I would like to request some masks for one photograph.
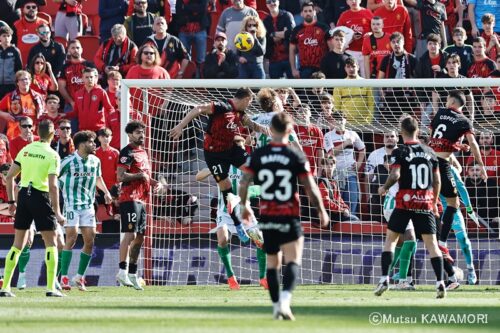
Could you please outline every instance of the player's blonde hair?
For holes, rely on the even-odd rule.
[[[257,99],[261,108],[266,112],[272,112],[274,111],[274,107],[276,103],[277,98],[279,97],[277,92],[274,89],[270,88],[261,88],[257,94]]]

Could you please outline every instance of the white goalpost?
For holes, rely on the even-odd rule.
[[[200,182],[195,180],[195,174],[206,166],[203,154],[203,134],[208,118],[203,116],[192,121],[184,130],[182,138],[177,142],[168,137],[168,133],[185,115],[195,105],[232,97],[237,88],[250,87],[255,94],[262,88],[273,88],[284,92],[294,90],[296,97],[289,93],[285,111],[290,113],[301,126],[305,108],[311,111],[311,122],[325,134],[333,130],[325,106],[325,93],[331,95],[333,108],[344,113],[347,119],[347,129],[355,131],[364,143],[367,158],[373,150],[384,147],[383,134],[391,130],[397,130],[399,117],[406,112],[418,118],[423,136],[429,134],[428,126],[435,111],[443,104],[447,91],[459,89],[471,96],[463,114],[472,117],[476,135],[493,135],[493,149],[500,143],[500,79],[469,79],[465,80],[443,79],[390,80],[123,80],[120,93],[121,127],[121,147],[129,143],[124,129],[129,119],[142,120],[147,126],[146,148],[152,161],[153,178],[166,182],[169,192],[158,196],[151,196],[148,205],[148,230],[141,261],[143,275],[150,285],[209,285],[227,282],[224,268],[218,256],[212,203],[217,198],[217,186],[211,176]],[[302,221],[305,232],[305,247],[299,282],[307,284],[329,283],[346,284],[375,284],[380,274],[380,257],[387,223],[383,220],[381,202],[374,191],[383,174],[366,174],[364,165],[358,172],[339,169],[332,175],[345,197],[347,206],[357,202],[356,214],[361,220],[357,222],[337,222],[329,229],[319,229],[305,199],[303,200]],[[474,264],[480,285],[500,285],[499,194],[498,177],[484,185],[478,181],[468,161],[470,153],[461,152],[456,155],[463,168],[462,175],[473,201],[475,211],[479,218],[479,226],[473,223],[462,207],[466,227],[471,244]],[[233,236],[230,246],[233,267],[240,284],[258,284],[258,266],[253,243],[242,244]],[[413,276],[417,284],[434,283],[434,276],[423,244],[419,242],[415,258]],[[452,231],[448,242],[448,246],[457,266],[467,272],[467,265],[460,244]],[[255,98],[247,112],[253,116],[262,112]],[[358,190],[348,187],[353,173]],[[354,149],[354,158],[359,157],[360,150]],[[487,169],[493,173],[493,164]]]

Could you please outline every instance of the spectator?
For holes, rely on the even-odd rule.
[[[313,2],[307,2],[302,5],[301,14],[304,19],[304,23],[296,26],[293,30],[290,38],[289,55],[289,59],[291,66],[292,74],[294,78],[311,78],[311,74],[319,70],[321,62],[327,51],[327,46],[325,41],[328,30],[327,26],[317,21],[315,8]],[[296,55],[297,53],[300,61],[300,68],[298,69],[296,62]]]
[[[324,141],[324,136],[319,127],[311,123],[311,112],[308,106],[302,106],[296,113],[297,122],[294,126],[294,130],[297,135],[303,151],[309,162],[311,174],[315,176],[321,175],[320,165],[324,155],[323,149]]]
[[[358,126],[366,125],[370,125],[373,119],[375,107],[372,89],[368,87],[363,87],[361,83],[359,87],[336,87],[333,94],[334,108],[337,110],[342,110],[346,118],[348,123]],[[364,79],[359,75],[359,65],[356,59],[349,56],[345,61],[344,69],[347,74],[345,78],[349,80],[360,80]]]
[[[190,58],[192,54],[192,45],[196,52],[196,58],[195,60],[199,68],[205,61],[207,38],[207,30],[210,25],[210,17],[208,11],[208,0],[184,0],[176,2],[176,8],[177,22],[180,31],[178,36],[182,43],[187,49]]]
[[[359,201],[359,192],[358,173],[364,161],[365,155],[365,145],[356,132],[346,129],[347,119],[341,112],[336,112],[332,114],[335,126],[333,130],[324,135],[324,148],[328,156],[331,155],[335,156],[337,163],[337,180],[339,184],[342,198],[349,205],[351,214],[356,215]],[[355,156],[356,152],[358,156],[355,160]]]
[[[383,0],[367,0],[367,3],[366,8],[374,12],[379,8],[384,6]],[[404,5],[403,2],[403,0],[397,0],[397,4],[400,5]]]
[[[9,138],[9,143],[10,153],[13,160],[15,160],[19,151],[31,142],[39,140],[39,137],[33,134],[33,120],[29,117],[23,116],[18,118],[19,128],[21,129],[19,134],[13,138]]]
[[[483,37],[474,37],[473,40],[473,49],[474,61],[471,65],[468,70],[467,77],[472,78],[484,78],[488,77],[490,73],[496,69],[496,62],[488,58],[485,52],[486,50],[486,43]]]
[[[296,25],[300,24],[303,22],[303,18],[301,15],[301,0],[287,0],[283,1],[280,1],[280,6],[279,4],[280,9],[288,12],[292,14],[294,21]]]
[[[370,22],[373,17],[373,15],[371,11],[360,6],[362,0],[348,0],[347,3],[350,8],[341,14],[337,23],[337,26],[346,26],[354,31],[354,36],[346,51],[346,53],[350,55],[357,60],[360,68],[360,75],[365,78],[369,78],[368,73],[370,72],[365,73],[364,59],[362,54],[363,40],[364,35],[370,31]]]
[[[85,68],[83,71],[83,77],[84,87],[76,92],[75,97],[75,102],[73,110],[65,116],[70,119],[74,118],[78,119],[79,127],[78,131],[90,130],[96,132],[106,126],[106,119],[110,113],[114,112],[114,109],[110,102],[106,91],[97,84],[98,76],[97,68]]]
[[[13,31],[7,26],[2,26],[0,29],[0,100],[8,93],[16,88],[15,75],[16,72],[22,69],[22,64],[21,55],[19,49],[11,43]]]
[[[51,39],[51,32],[49,24],[42,24],[37,27],[37,32],[40,42],[32,47],[30,51],[28,56],[28,60],[27,65],[31,62],[34,56],[40,53],[45,57],[46,61],[50,63],[52,67],[52,72],[56,75],[58,75],[62,69],[62,67],[66,58],[66,53],[63,45]]]
[[[94,58],[94,61],[97,68],[101,73],[105,74],[104,81],[107,75],[110,71],[118,71],[125,76],[130,68],[134,65],[138,49],[134,42],[127,37],[127,32],[123,24],[116,24],[111,29],[111,37],[100,46]]]
[[[233,42],[236,35],[240,32],[243,19],[248,16],[258,16],[256,10],[244,4],[243,0],[231,0],[232,6],[224,10],[221,15],[218,22],[217,30],[225,33],[229,41],[228,48],[235,52],[237,51],[235,46]]]
[[[310,107],[312,112],[313,118],[317,118],[319,111],[321,107],[320,104],[321,96],[326,92],[326,88],[322,87],[317,87],[307,90],[306,89],[299,91],[299,95],[303,96],[302,102]],[[312,73],[310,78],[316,80],[323,80],[327,78],[324,73],[320,71]]]
[[[293,88],[286,87],[284,88],[278,88],[277,87],[276,92],[281,100],[283,105],[283,110],[291,115],[294,115],[298,107],[302,106],[301,100]],[[290,96],[293,101],[290,105],[289,98]],[[308,108],[309,110],[310,112],[310,108]]]
[[[321,0],[319,1],[315,1],[316,4],[318,4],[317,8],[318,12],[319,10],[318,21],[325,23],[330,29],[336,28],[334,27],[338,25],[337,23],[341,14],[348,10],[349,8],[347,0]]]
[[[237,54],[239,57],[239,74],[238,78],[243,79],[265,79],[266,75],[264,69],[264,55],[266,48],[266,33],[264,25],[258,16],[247,16],[242,20],[241,32],[248,32],[254,37],[254,45],[251,50],[244,52],[238,50]]]
[[[266,4],[270,13],[263,21],[265,28],[267,32],[266,37],[266,51],[265,56],[269,63],[269,75],[271,79],[283,78],[286,74],[286,78],[292,78],[291,69],[289,59],[289,50],[290,36],[292,31],[295,26],[295,22],[291,13],[284,10],[279,10],[280,0],[266,0]]]
[[[110,144],[113,135],[112,131],[108,128],[101,128],[97,133],[97,137],[100,143],[100,147],[96,150],[95,155],[99,158],[101,162],[102,176],[107,189],[109,190],[118,183],[116,171],[118,166],[118,161],[120,153],[117,149],[113,148]]]
[[[443,50],[451,55],[452,54],[458,54],[460,57],[460,61],[461,67],[459,71],[460,75],[466,76],[470,65],[474,62],[473,49],[471,45],[465,44],[467,37],[466,31],[462,27],[458,27],[453,30],[453,37],[454,44],[450,45]]]
[[[411,53],[413,49],[413,38],[411,26],[411,22],[410,17],[406,8],[402,5],[398,5],[396,0],[383,0],[384,6],[379,8],[374,12],[374,16],[378,16],[382,18],[384,22],[384,32],[390,35],[395,32],[400,32],[404,36],[404,40],[405,48],[408,53]]]
[[[371,33],[366,34],[363,40],[362,53],[364,57],[364,63],[366,78],[377,78],[378,68],[384,57],[391,53],[390,40],[390,35],[383,31],[383,19],[375,15],[371,21]]]
[[[54,92],[58,91],[58,83],[56,78],[53,72],[51,64],[47,62],[43,54],[39,53],[33,57],[29,65],[28,71],[31,73],[32,77],[31,89],[39,93],[43,98],[45,100],[49,92]]]
[[[39,36],[36,34],[38,26],[42,24],[48,24],[48,22],[38,17],[38,9],[39,3],[35,0],[18,0],[16,4],[16,8],[22,8],[21,11],[22,14],[20,19],[14,23],[14,27],[16,34],[15,44],[19,49],[21,53],[22,63],[26,65],[30,49],[39,42]]]
[[[498,184],[497,184],[495,179],[489,178],[485,181],[481,178],[481,172],[480,174],[481,167],[477,164],[473,163],[467,170],[467,176],[465,179],[465,184],[471,199],[471,204],[475,209],[480,217],[490,222],[489,220],[494,219],[498,220],[499,214]]]
[[[494,136],[493,132],[488,130],[484,130],[479,133],[479,137],[478,142],[480,147],[481,157],[486,169],[488,177],[494,180],[496,184],[499,184],[500,170],[500,151],[494,149],[495,144]],[[474,162],[474,157],[470,155],[466,162],[467,165],[472,165]]]
[[[16,5],[16,1],[19,3],[21,2],[18,0],[6,0],[4,1],[0,1],[0,13],[2,13],[2,19],[6,26],[12,27],[15,21],[19,20],[19,14],[17,10],[15,10],[19,7]]]
[[[474,0],[468,0],[468,15],[471,25],[471,34],[473,38],[480,36],[480,32],[479,27],[481,27],[481,19],[485,13],[492,13],[494,17],[500,17],[500,6],[498,6],[498,3],[493,4],[488,1]],[[498,34],[500,31],[500,26],[494,29]]]
[[[153,33],[153,24],[155,15],[147,11],[148,5],[148,0],[129,0],[134,2],[134,13],[130,16],[125,19],[124,23],[125,29],[126,27],[128,37],[138,46],[142,46],[147,37]]]
[[[238,60],[236,54],[231,50],[227,48],[227,38],[225,33],[221,32],[217,32],[214,41],[214,47],[211,53],[207,55],[203,71],[205,79],[227,79],[236,78],[238,75]]]
[[[332,116],[333,110],[333,96],[325,92],[324,92],[319,96],[320,100],[320,104],[321,112],[316,123],[323,128],[323,132],[324,134],[328,132],[334,128],[335,122]]]
[[[127,13],[128,5],[129,0],[99,0],[99,15],[100,19],[99,30],[99,34],[102,41],[108,40],[111,36],[111,28],[116,24],[123,24],[125,17]]]
[[[170,77],[179,79],[183,78],[184,72],[189,63],[189,56],[187,51],[180,39],[166,32],[168,27],[166,21],[163,17],[156,17],[154,23],[154,28],[155,34],[150,36],[146,39],[146,43],[152,43],[159,51],[161,55],[161,64],[169,73]]]
[[[4,134],[0,134],[0,165],[2,165],[6,163],[11,163],[12,161],[11,155],[9,150],[8,139]]]
[[[332,228],[333,223],[340,222],[349,221],[354,223],[359,222],[359,218],[351,213],[350,209],[341,196],[339,191],[339,187],[335,177],[337,171],[335,157],[330,155],[328,157],[321,159],[321,164],[323,172],[322,175],[318,179],[318,185],[325,208],[330,216]]]
[[[81,0],[52,0],[55,2],[60,2],[61,4],[59,10],[56,15],[55,22],[55,36],[64,38],[68,40],[73,40],[82,35],[83,33],[82,17],[83,1]]]
[[[64,119],[65,114],[59,113],[60,107],[60,99],[57,95],[51,94],[47,96],[45,101],[46,105],[46,113],[44,113],[39,117],[38,122],[40,122],[47,119],[53,122],[53,124],[59,124],[60,120]],[[59,129],[55,129],[54,140],[58,139],[60,134]]]
[[[398,133],[394,130],[386,130],[383,135],[383,141],[384,147],[379,148],[370,153],[368,157],[367,162],[365,166],[365,172],[368,178],[372,176],[377,166],[385,163],[385,156],[391,156],[393,150],[397,147],[398,139]],[[374,192],[376,193],[379,188]]]
[[[93,63],[82,58],[83,49],[79,40],[73,40],[68,43],[67,52],[68,58],[61,71],[58,77],[59,91],[66,103],[65,112],[71,111],[74,107],[75,101],[75,95],[77,91],[84,87],[82,75],[84,69],[88,67],[96,67]]]
[[[120,136],[119,134],[121,129],[120,127],[121,121],[120,112],[120,108],[118,95],[120,90],[121,85],[122,75],[117,71],[112,71],[108,73],[108,77],[107,81],[108,85],[107,92],[110,102],[114,109],[114,112],[111,112],[107,118],[107,126],[112,132],[117,134],[111,137],[110,146],[116,149],[121,149],[120,140]]]
[[[72,154],[75,150],[74,144],[71,135],[71,122],[66,119],[61,119],[58,123],[58,127],[57,131],[59,134],[58,138],[53,140],[51,143],[51,147],[58,153],[60,158],[63,159],[68,156]]]
[[[480,105],[479,112],[476,112],[475,119],[482,127],[486,128],[490,128],[496,130],[498,129],[498,125],[500,121],[499,103],[495,95],[492,91],[488,91],[480,94]]]
[[[500,45],[499,38],[498,34],[494,31],[495,23],[495,16],[490,13],[486,13],[481,19],[483,31],[481,35],[485,40],[486,44],[486,48],[485,53],[490,59],[495,60],[498,53],[500,53]]]
[[[342,79],[346,77],[345,66],[345,62],[349,55],[344,52],[345,42],[345,33],[339,29],[334,30],[329,30],[328,35],[327,43],[329,50],[324,56],[321,61],[320,67],[322,71],[328,79]]]
[[[14,122],[15,119],[14,115],[10,112],[12,108],[11,104],[15,101],[19,101],[20,113],[15,115],[16,117],[25,116],[31,118],[32,123],[36,124],[38,117],[44,112],[44,104],[43,97],[38,93],[30,89],[31,79],[31,75],[28,71],[21,70],[16,73],[16,82],[17,88],[10,93],[4,96],[0,103],[0,121],[8,122],[8,128],[7,133],[9,140],[16,136],[19,132],[18,124]]]

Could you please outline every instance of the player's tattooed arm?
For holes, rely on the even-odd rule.
[[[400,168],[399,166],[396,166],[392,167],[389,175],[384,185],[380,187],[378,191],[379,195],[385,195],[390,188],[391,187],[399,180],[400,176]]]
[[[270,132],[268,127],[264,126],[261,125],[253,121],[246,115],[245,114],[242,118],[242,124],[248,128],[252,131],[258,132],[264,134],[268,136],[270,136]]]

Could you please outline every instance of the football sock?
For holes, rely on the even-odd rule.
[[[220,258],[225,268],[227,277],[228,278],[232,277],[234,274],[234,272],[232,268],[231,260],[231,256],[229,248],[229,246],[227,246],[223,248],[218,246],[217,249]],[[259,270],[260,268],[260,260],[259,262]]]
[[[19,273],[24,273],[26,269],[26,267],[29,261],[30,257],[30,248],[29,246],[25,246],[19,257],[18,263]]]
[[[5,259],[5,266],[4,273],[2,290],[9,291],[11,290],[11,281],[14,270],[17,265],[21,250],[14,247],[11,247],[11,248],[7,255]]]
[[[129,263],[129,267],[128,272],[130,274],[136,274],[137,272],[137,267],[138,267],[136,263]]]
[[[78,270],[78,274],[82,276],[85,276],[85,273],[89,265],[92,256],[91,254],[87,254],[83,252],[81,252],[80,255],[80,260]]]
[[[408,240],[403,243],[400,256],[400,269],[399,271],[400,275],[400,279],[405,279],[408,275],[411,258],[413,254],[416,247],[416,242],[412,240]]]
[[[60,272],[62,276],[67,276],[68,274],[69,267],[72,259],[72,250],[62,250],[61,257],[61,270]]]
[[[392,272],[397,263],[400,258],[400,255],[402,247],[400,246],[396,246],[394,254],[394,258],[391,264],[389,269],[389,273]]]
[[[267,270],[266,274],[268,283],[270,296],[273,303],[275,303],[279,302],[280,293],[278,271],[275,269],[267,269]]]
[[[128,265],[129,264],[125,261],[123,261],[119,263],[119,268],[123,270],[127,271]]]
[[[454,217],[457,211],[457,208],[453,207],[452,207],[448,205],[444,212],[443,216],[442,221],[443,222],[441,230],[440,238],[439,240],[443,242],[446,242],[453,222]]]
[[[443,257],[439,256],[437,257],[431,258],[431,263],[436,276],[436,279],[438,282],[443,280]]]
[[[62,263],[62,251],[60,252],[58,252],[58,256],[57,271],[57,275],[55,276],[60,276]]]
[[[283,285],[283,291],[286,291],[291,292],[295,289],[296,285],[296,282],[299,271],[299,266],[294,262],[289,262],[286,266],[284,270]]]
[[[237,226],[241,225],[241,221],[240,220],[237,216],[235,211],[234,208],[230,215],[233,222],[235,226]],[[223,199],[224,204],[227,208],[227,203],[228,203],[227,199],[227,195],[230,193],[233,193],[231,189],[227,189],[229,190],[221,190],[221,194]]]
[[[455,273],[454,269],[451,263],[447,260],[443,258],[443,267],[448,276],[448,278],[451,278]]]
[[[55,288],[55,281],[57,266],[58,256],[58,252],[57,247],[53,246],[51,247],[47,247],[46,249],[46,253],[45,260],[47,271],[47,290],[52,292]]]
[[[257,251],[257,257],[259,268],[259,279],[266,277],[267,259],[266,253],[261,248],[257,248],[256,253]]]
[[[389,251],[384,251],[383,253],[382,251],[381,261],[382,273],[382,277],[384,277],[388,276],[389,271],[389,267],[393,260],[393,252]]]

